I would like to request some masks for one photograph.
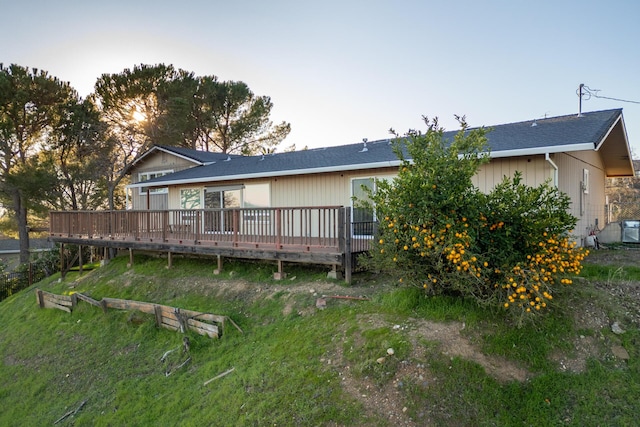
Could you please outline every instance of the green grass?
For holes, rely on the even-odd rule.
[[[249,262],[225,262],[223,275],[213,276],[214,263],[209,260],[175,258],[173,269],[166,269],[166,260],[137,256],[133,268],[125,266],[129,258],[117,258],[107,266],[86,273],[70,272],[62,282],[55,275],[36,286],[57,294],[81,292],[96,298],[113,297],[153,302],[230,316],[244,332],[228,327],[220,340],[214,340],[191,333],[191,362],[167,376],[166,372],[183,362],[187,356],[178,351],[171,353],[164,364],[159,360],[166,351],[180,347],[181,334],[155,327],[153,316],[117,310],[103,311],[81,302],[72,313],[38,308],[32,287],[0,302],[0,404],[0,426],[50,425],[86,400],[83,408],[57,425],[93,426],[128,425],[242,426],[247,425],[395,425],[382,414],[377,414],[344,389],[341,378],[347,364],[354,381],[368,381],[383,390],[395,383],[400,406],[420,426],[428,420],[434,425],[493,425],[510,426],[533,425],[635,425],[640,408],[640,332],[634,327],[618,338],[605,331],[575,330],[571,320],[571,304],[560,305],[540,323],[517,329],[506,323],[497,312],[484,311],[468,301],[447,297],[427,298],[417,289],[390,287],[381,278],[370,290],[371,301],[334,301],[323,311],[312,309],[316,296],[294,291],[297,285],[325,281],[326,270],[287,265],[289,279],[279,282],[272,280],[273,264]],[[465,322],[463,335],[488,356],[498,356],[531,372],[531,378],[524,382],[499,382],[476,362],[441,352],[438,343],[411,339],[406,331],[392,327],[416,319]],[[572,353],[572,341],[580,334],[603,336],[607,343],[617,339],[632,357],[625,363],[606,355],[588,361],[585,373],[561,372],[550,356],[557,351]],[[241,295],[223,291],[231,281],[245,281],[251,289],[278,285],[280,290],[261,299],[250,292]],[[558,300],[600,295],[584,286],[561,296]],[[590,280],[607,280],[612,270],[589,267]],[[402,374],[404,366],[420,367],[422,374]],[[223,281],[222,291],[215,291],[208,285],[212,280]],[[231,373],[208,384],[204,382],[232,368]]]

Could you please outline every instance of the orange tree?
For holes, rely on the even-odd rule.
[[[557,285],[571,283],[570,274],[579,274],[584,253],[570,241],[570,232],[577,220],[567,212],[570,201],[568,196],[546,183],[534,188],[524,185],[520,174],[505,179],[489,193],[481,193],[472,181],[481,166],[489,161],[486,134],[488,130],[481,128],[469,130],[463,118],[458,118],[461,128],[452,139],[447,139],[437,120],[424,119],[428,126],[426,133],[411,131],[403,138],[397,138],[393,149],[401,161],[397,177],[391,181],[377,181],[376,192],[368,194],[379,221],[379,233],[371,254],[370,265],[397,275],[402,283],[421,287],[429,294],[449,294],[472,298],[479,304],[500,307],[520,323],[533,315],[543,312],[550,304]]]

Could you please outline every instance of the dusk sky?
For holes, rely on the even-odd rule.
[[[274,103],[272,120],[291,122],[292,132],[282,145],[313,148],[387,138],[391,127],[404,134],[408,129],[425,129],[420,116],[438,117],[447,131],[458,128],[453,115],[465,115],[470,126],[484,126],[578,113],[577,87],[582,82],[602,96],[631,101],[625,102],[593,97],[583,102],[583,112],[622,107],[633,157],[640,158],[640,3],[636,0],[584,1],[473,1],[469,0],[451,1],[215,1],[116,0],[96,2],[91,0],[21,1],[0,0],[0,62],[44,69],[75,87],[83,97],[89,94],[101,73],[117,73],[136,64],[166,63],[202,75],[215,75],[221,80],[242,80],[258,95],[269,95]]]

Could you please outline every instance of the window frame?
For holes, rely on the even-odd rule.
[[[174,169],[168,169],[164,170],[143,172],[138,172],[138,183],[140,183],[163,176],[168,175],[174,173]],[[149,195],[164,194],[168,194],[168,187],[162,187],[149,189],[148,187],[139,187],[139,196],[146,196],[149,190]],[[151,179],[150,175],[155,175]],[[147,179],[143,179],[144,176]]]

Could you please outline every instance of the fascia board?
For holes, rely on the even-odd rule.
[[[166,149],[158,146],[154,146],[154,147],[146,152],[132,163],[129,167],[130,169],[140,162],[146,157],[150,155],[156,151],[161,151],[166,153],[188,161],[197,165],[203,165],[204,163],[196,160],[192,158]]]
[[[172,185],[197,184],[209,182],[261,178],[302,175],[361,170],[391,167],[397,167],[401,164],[400,160],[352,165],[346,165],[325,167],[266,172],[210,177],[201,177],[193,179],[171,180],[155,182],[151,185],[147,182],[130,184],[125,188],[151,187],[164,187]]]
[[[523,149],[519,149],[499,151],[492,151],[490,154],[491,159],[492,158],[518,157],[536,155],[543,155],[549,153],[553,153],[570,152],[592,150],[595,148],[593,143],[582,143],[580,144],[571,144],[567,145],[539,147]]]

